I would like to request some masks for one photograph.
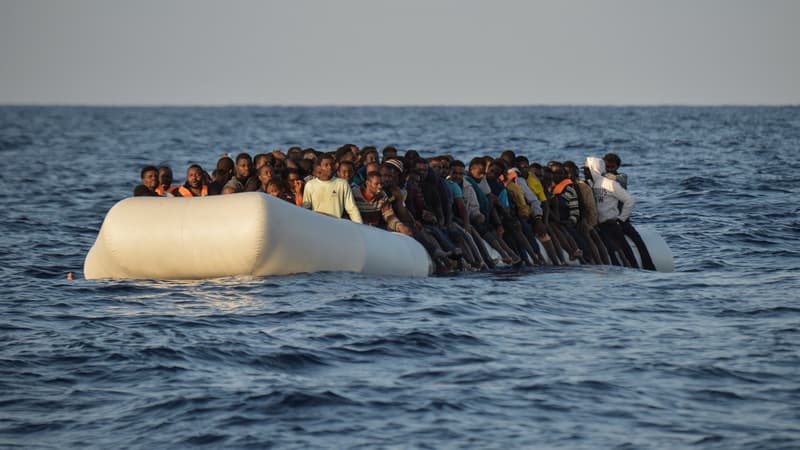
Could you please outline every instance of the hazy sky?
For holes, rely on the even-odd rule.
[[[800,1],[672,0],[517,1],[357,0],[214,1],[124,0],[0,0],[0,104],[186,104],[190,105],[261,104],[800,104]]]

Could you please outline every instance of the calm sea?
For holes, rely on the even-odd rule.
[[[69,107],[0,107],[0,394],[0,448],[166,448],[196,446],[215,448],[732,448],[800,448],[800,108],[408,107],[73,108]],[[633,223],[659,231],[673,250],[676,272],[656,273],[608,267],[537,269],[414,279],[331,273],[189,282],[82,280],[82,264],[107,210],[131,193],[143,164],[171,164],[179,180],[190,162],[211,168],[221,153],[258,152],[298,145],[326,150],[348,143],[418,149],[424,157],[447,152],[463,159],[512,149],[535,161],[576,160],[613,151],[621,156],[636,203]]]

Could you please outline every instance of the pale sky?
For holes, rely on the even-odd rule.
[[[351,0],[220,1],[122,0],[0,0],[0,104],[157,105],[500,105],[531,104],[800,104],[800,1],[788,0],[582,0],[543,1]]]

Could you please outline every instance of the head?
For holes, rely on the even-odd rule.
[[[267,183],[274,178],[275,178],[274,173],[274,169],[269,165],[263,165],[259,170],[257,175],[262,187],[266,187]]]
[[[353,162],[348,160],[340,161],[337,171],[337,177],[344,179],[348,184],[352,184],[355,174],[355,170]]]
[[[204,172],[201,166],[196,164],[192,164],[187,170],[186,179],[188,185],[192,188],[198,189],[203,187]]]
[[[363,163],[364,165],[372,163],[377,163],[379,160],[379,155],[377,149],[374,147],[365,147],[363,154]]]
[[[396,185],[394,169],[386,164],[381,164],[379,171],[384,188],[389,189]]]
[[[328,181],[333,177],[334,169],[334,156],[330,154],[326,154],[321,156],[317,163],[316,167],[315,174],[320,180],[324,181]]]
[[[516,155],[514,151],[510,150],[506,150],[501,153],[500,157],[504,162],[507,167],[512,167],[515,165]]]
[[[564,169],[563,164],[555,161],[548,162],[548,169],[553,183],[558,184],[566,178],[566,173]]]
[[[529,169],[529,173],[531,173],[538,178],[541,179],[543,175],[543,167],[538,163],[535,162],[530,164]]]
[[[286,175],[286,182],[290,190],[295,191],[297,190],[298,184],[302,190],[302,188],[304,181],[298,170],[294,169],[288,169]]]
[[[463,162],[459,160],[453,160],[450,164],[449,178],[457,184],[462,185],[463,181],[463,177],[466,171],[465,166]]]
[[[317,154],[316,150],[312,148],[306,148],[305,150],[304,148],[302,155],[303,155],[303,159],[311,160],[312,162],[316,163],[318,157]]]
[[[154,166],[146,166],[140,170],[140,175],[141,181],[144,186],[151,190],[155,190],[159,185],[159,169]]]
[[[393,146],[386,146],[382,151],[382,161],[385,162],[389,160],[390,159],[397,159],[398,155],[397,149]]]
[[[236,176],[240,181],[244,181],[251,176],[253,168],[252,157],[247,153],[239,153],[236,158],[236,163],[235,172]]]
[[[485,175],[485,164],[483,158],[477,157],[471,160],[469,165],[468,172],[469,174],[475,181],[480,182],[482,181]]]
[[[382,178],[380,173],[376,171],[372,171],[367,173],[366,178],[364,182],[364,187],[366,191],[371,195],[375,195],[379,193],[383,188],[382,183]]]
[[[504,163],[502,159],[497,159],[492,161],[489,165],[485,175],[488,182],[493,182],[499,179],[507,170]]]
[[[528,178],[529,166],[529,161],[527,157],[523,156],[517,156],[515,159],[515,167],[519,169],[519,173],[520,177],[524,178]]]
[[[605,169],[607,173],[616,174],[618,170],[621,165],[621,159],[617,154],[613,153],[608,153],[602,158],[605,164]]]
[[[173,180],[173,173],[170,167],[166,166],[160,166],[159,169],[159,184],[162,186],[168,187],[172,184]]]
[[[263,153],[259,153],[254,156],[253,161],[253,168],[256,174],[261,167],[266,164],[269,164],[271,155]]]
[[[220,184],[224,185],[233,176],[234,172],[234,163],[232,159],[227,156],[222,156],[217,162],[216,168],[214,172],[215,181]]]
[[[428,173],[428,162],[422,158],[417,158],[414,163],[414,173],[418,176],[420,180],[424,179]]]
[[[290,147],[287,151],[287,158],[292,161],[296,162],[303,158],[303,151],[300,147],[296,146],[292,146],[294,147]]]
[[[579,179],[579,171],[577,166],[575,162],[568,160],[563,163],[564,168],[566,177],[570,178],[571,180],[576,181]]]
[[[266,193],[272,196],[279,197],[283,194],[285,190],[282,183],[279,179],[275,178],[270,180],[266,185]]]
[[[340,163],[346,161],[353,162],[354,158],[353,152],[351,150],[349,146],[343,146],[338,148],[335,152],[335,158],[336,162]]]
[[[429,159],[429,167],[435,171],[441,178],[446,178],[449,174],[450,161],[446,158],[442,157],[437,157]]]

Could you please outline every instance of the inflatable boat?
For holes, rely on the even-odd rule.
[[[431,274],[433,265],[424,247],[411,237],[309,211],[280,199],[260,193],[242,193],[233,195],[190,198],[136,197],[121,200],[108,212],[95,242],[84,260],[84,277],[88,279],[204,279],[234,276],[262,276],[329,271],[356,272],[372,275],[389,275],[407,277],[423,277]],[[670,249],[657,232],[639,229],[658,271],[673,271]]]
[[[425,248],[411,237],[309,211],[272,196],[254,192],[231,195],[190,198],[137,197],[121,200],[108,212],[97,238],[84,263],[84,278],[89,279],[110,278],[145,279],[202,279],[232,276],[262,276],[327,271],[359,272],[363,274],[420,277],[429,275],[433,267]]]

